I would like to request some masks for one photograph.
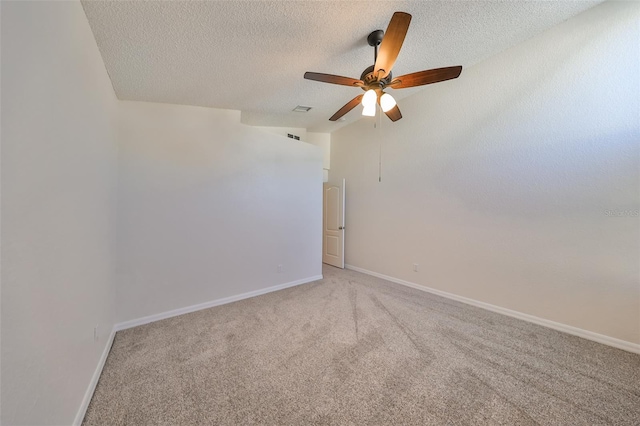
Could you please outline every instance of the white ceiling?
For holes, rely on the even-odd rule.
[[[362,92],[355,88],[320,83],[302,79],[305,71],[323,72],[358,78],[366,67],[373,64],[373,48],[367,44],[366,37],[372,30],[385,29],[394,11],[404,11],[414,15],[408,33],[393,71],[395,76],[426,69],[457,65],[467,67],[523,41],[595,5],[601,1],[512,1],[508,2],[460,1],[439,2],[425,1],[163,1],[84,1],[83,5],[117,95],[119,99],[192,105],[241,110],[243,123],[262,126],[300,127],[319,132],[330,132],[360,117],[360,107],[351,111],[343,122],[329,122],[328,118],[349,100]],[[402,108],[401,99],[419,90],[429,90],[429,85],[420,88],[391,91]],[[314,107],[309,113],[292,112],[296,104]],[[454,80],[437,84],[456,84]]]

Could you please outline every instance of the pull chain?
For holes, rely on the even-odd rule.
[[[376,105],[376,117],[374,118],[373,127],[377,130],[373,133],[377,135],[379,142],[379,172],[378,181],[381,182],[381,173],[382,151],[382,136],[380,135],[382,119],[382,115],[383,111],[379,105]]]
[[[382,152],[382,138],[380,134],[381,131],[382,115],[383,112],[381,106],[377,109],[379,110],[378,119],[378,129],[379,149],[379,182],[381,182],[381,172]]]

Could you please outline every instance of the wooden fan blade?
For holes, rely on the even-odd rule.
[[[355,79],[341,76],[319,73],[311,72],[307,72],[303,75],[305,79],[334,84],[349,86],[354,86],[361,87],[364,83],[360,80]]]
[[[360,103],[363,97],[363,94],[357,96],[350,101],[346,104],[332,116],[329,120],[332,121],[336,121],[351,110]]]
[[[397,105],[385,113],[389,119],[394,122],[402,118],[402,115],[400,111],[398,106]]]
[[[379,48],[374,68],[374,75],[379,79],[386,77],[391,71],[399,53],[406,35],[411,19],[411,15],[403,12],[395,12],[387,28]]]
[[[404,75],[394,79],[388,86],[397,89],[406,88],[430,84],[457,78],[460,74],[462,70],[462,66],[455,66],[453,67],[448,67],[422,71]]]

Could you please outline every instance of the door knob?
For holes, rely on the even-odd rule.
[[[337,229],[342,230],[344,230],[346,228],[342,226],[338,226],[340,227]]]

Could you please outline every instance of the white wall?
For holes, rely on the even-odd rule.
[[[2,2],[2,121],[1,125],[2,153],[2,220],[1,391],[2,403],[1,423],[6,425],[69,424],[74,420],[114,324],[113,305],[115,294],[112,272],[113,268],[116,162],[116,99],[80,2]],[[93,340],[93,327],[99,323],[99,342]]]
[[[431,86],[399,103],[404,118],[395,124],[385,120],[380,130],[373,129],[372,120],[361,120],[332,134],[330,181],[347,180],[346,231],[346,263],[368,270],[635,343],[640,343],[640,222],[636,212],[640,207],[640,139],[639,4],[606,2],[522,44],[463,71],[459,79]],[[383,140],[382,183],[378,183],[378,141]],[[610,217],[608,211],[621,212],[630,210],[632,215]],[[419,272],[412,272],[412,263],[419,263]]]
[[[300,140],[305,140],[308,131],[304,128],[281,127],[265,126],[251,126],[257,129],[270,133],[286,137],[288,137],[288,134],[292,134],[300,137]]]
[[[261,126],[252,126],[255,128],[270,133],[288,137],[288,134],[299,136],[301,141],[320,147],[323,153],[323,182],[328,182],[328,173],[330,169],[330,154],[331,134],[329,133],[309,132],[304,128],[275,127]]]
[[[308,132],[304,141],[312,144],[321,148],[323,153],[323,182],[328,182],[328,175],[330,168],[330,157],[331,135],[330,133],[324,133]]]
[[[118,253],[118,320],[125,321],[319,275],[321,271],[322,150],[317,147],[240,124],[240,112],[194,107],[134,102],[121,102],[121,129],[119,154]],[[277,265],[283,265],[283,273],[277,273]]]
[[[323,169],[330,170],[330,151],[331,133],[324,133],[308,132],[304,141],[312,144],[317,146],[321,148],[323,152]]]

